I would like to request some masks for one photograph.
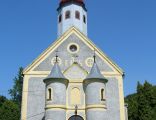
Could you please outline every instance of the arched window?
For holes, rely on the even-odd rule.
[[[86,23],[86,17],[87,16],[83,15],[83,22]]]
[[[50,88],[48,88],[47,95],[47,100],[49,100],[47,101],[52,100],[52,89]]]
[[[101,101],[105,101],[105,93],[104,89],[101,89]]]
[[[62,20],[62,15],[59,15],[59,24]]]
[[[81,12],[77,11],[75,13],[75,18],[80,20],[80,13]]]
[[[70,11],[66,11],[65,15],[65,19],[69,19],[71,15]]]

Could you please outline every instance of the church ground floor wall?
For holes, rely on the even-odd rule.
[[[74,110],[72,110],[70,114],[70,111],[69,113],[68,106],[66,106],[66,110],[64,110],[61,112],[54,111],[54,112],[50,111],[50,112],[45,113],[45,86],[43,82],[43,79],[47,76],[45,75],[32,75],[25,77],[24,86],[25,84],[23,94],[24,95],[23,99],[25,99],[23,104],[22,105],[22,120],[41,120],[44,118],[45,114],[49,114],[49,116],[55,116],[56,119],[56,120],[60,120],[60,118],[66,120],[68,120],[73,114],[74,116]],[[118,77],[114,77],[116,76],[112,77],[108,77],[108,83],[106,86],[106,94],[107,104],[106,102],[107,109],[101,110],[98,108],[91,110],[86,111],[85,108],[81,108],[85,110],[82,112],[81,113],[79,109],[78,111],[78,115],[79,113],[84,119],[85,120],[97,120],[98,117],[98,120],[124,120],[120,112],[122,112],[120,108],[120,103],[119,83]],[[64,116],[63,118],[59,116]],[[58,114],[58,118],[57,116]]]

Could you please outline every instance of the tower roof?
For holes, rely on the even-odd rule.
[[[44,82],[46,82],[46,81],[55,80],[57,79],[57,80],[62,80],[63,81],[64,80],[64,82],[69,81],[65,78],[65,76],[63,75],[56,59],[56,61],[51,71],[51,73],[48,75],[48,77],[44,79]],[[57,59],[57,58],[56,58]]]
[[[84,4],[84,1],[82,0],[61,0],[60,3],[61,4],[68,2],[75,2],[79,3]]]
[[[94,62],[90,72],[86,78],[85,81],[88,80],[94,80],[92,79],[96,80],[99,80],[106,83],[108,81],[101,73],[97,64],[95,60],[95,55],[94,57]]]
[[[63,7],[70,4],[74,4],[82,6],[87,12],[87,10],[85,6],[84,0],[60,0],[60,3],[58,9],[57,8],[58,11]]]

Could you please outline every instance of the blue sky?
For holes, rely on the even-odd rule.
[[[86,0],[86,5],[88,9],[88,35],[91,40],[99,47],[125,71],[126,76],[124,80],[124,87],[125,95],[135,92],[136,88],[137,81],[142,82],[146,80],[156,85],[156,6],[156,0],[90,0]],[[56,9],[58,6],[58,0],[0,0],[0,54],[1,52],[0,59],[0,94],[7,95],[7,90],[11,88],[13,84],[13,79],[17,73],[19,67],[21,66],[25,67],[30,63],[57,38],[57,14]]]

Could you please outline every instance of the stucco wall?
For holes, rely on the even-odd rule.
[[[48,85],[47,84],[47,89],[50,88],[52,88],[52,93],[53,91],[52,96],[52,100],[51,101],[47,101],[46,104],[49,105],[55,105],[53,104],[60,105],[66,105],[66,85],[62,83],[56,82],[54,82],[52,83]]]
[[[71,27],[73,26],[77,28],[84,34],[87,36],[87,15],[86,11],[80,6],[74,4],[70,4],[72,5],[69,5],[63,8],[62,8],[61,12],[60,10],[58,15],[62,14],[62,22],[60,23],[58,23],[58,37],[59,37]],[[71,16],[70,19],[65,19],[65,12],[69,10],[71,12]],[[80,20],[76,19],[75,16],[75,11],[79,11],[80,13]],[[86,25],[83,21],[83,15],[85,15],[86,17]]]
[[[106,105],[107,109],[91,109],[87,110],[87,120],[120,120],[119,102],[119,93],[117,83],[118,85],[117,81],[118,83],[117,79],[113,78],[109,78],[109,80],[107,84],[106,91]],[[89,100],[90,104],[100,102],[98,99],[94,98],[93,100]],[[90,94],[95,94],[95,97],[99,97],[96,95],[98,94],[94,92]],[[96,87],[95,89],[97,89]]]
[[[46,114],[45,120],[66,120],[66,111],[64,110],[48,110],[47,109]]]
[[[103,89],[105,90],[105,86],[104,83],[96,82],[91,82],[93,83],[89,83],[86,87],[85,90],[86,88],[85,92],[86,96],[86,105],[96,105],[101,104],[101,94],[100,90]]]
[[[98,117],[100,118],[98,120],[105,120],[103,119],[110,120],[120,120],[120,118],[119,95],[118,80],[115,78],[107,78],[109,79],[107,84],[106,87],[106,103],[107,109],[103,110],[102,112],[100,109],[98,113],[98,109],[93,110],[89,110],[86,112],[88,117],[88,120],[97,120],[97,116]],[[41,112],[44,112],[45,104],[45,86],[43,82],[43,78],[38,78],[34,77],[34,78],[29,79],[29,91],[36,91],[34,92],[29,92],[28,95],[28,100],[27,115],[28,117],[31,116],[41,113],[43,113],[34,117],[28,119],[30,120],[39,120],[43,118],[44,114],[44,113]],[[90,100],[88,100],[92,103],[96,103],[100,101],[93,101],[97,99],[94,98],[90,98]],[[95,97],[98,97],[96,93],[95,92]],[[64,104],[64,101],[60,101],[60,102]],[[93,90],[96,88],[92,88]],[[50,112],[46,113],[49,114],[49,113]],[[60,113],[63,114],[65,113]],[[72,112],[71,114],[73,114]],[[61,90],[60,91],[61,93]]]
[[[73,65],[73,55],[69,52],[68,52],[67,48],[70,43],[76,43],[78,44],[80,48],[79,47],[79,51],[80,52],[76,53],[78,57],[77,60],[78,63],[82,66],[83,66],[83,68],[89,72],[91,67],[88,67],[85,62],[87,58],[91,57],[92,58],[94,53],[93,50],[92,50],[83,42],[74,34],[73,34],[68,38],[57,48],[55,49],[59,51],[58,54],[59,58],[62,60],[60,66],[62,71],[66,70],[72,63]],[[53,65],[52,64],[52,60],[55,56],[57,54],[54,52],[52,53],[42,62],[33,70],[36,71],[49,71],[51,70]],[[101,71],[109,72],[113,72],[113,70],[109,67],[107,63],[97,56],[96,59],[98,65]]]
[[[82,98],[81,99],[81,110],[78,111],[78,114],[82,114],[84,118],[86,113],[87,117],[88,115],[87,120],[121,120],[120,116],[119,87],[119,82],[118,78],[119,76],[115,74],[112,74],[114,71],[108,64],[108,63],[104,61],[99,57],[97,56],[96,60],[101,72],[112,73],[107,75],[107,79],[108,77],[108,82],[106,85],[106,105],[107,109],[96,109],[92,110],[90,109],[85,112],[85,102],[86,102],[84,94],[82,80],[79,84],[77,78],[84,78],[85,74],[82,74],[83,72],[84,71],[78,68],[77,67],[77,72],[81,72],[78,74],[76,74],[74,79],[77,79],[76,83],[73,83],[69,85],[67,89],[68,93],[70,93],[70,91],[73,87],[74,86],[80,89]],[[43,82],[44,77],[39,77],[39,75],[36,75],[36,77],[31,77],[28,81],[28,91],[22,91],[24,92],[28,92],[27,103],[26,117],[30,119],[26,119],[28,120],[42,120],[45,114],[45,84]],[[83,69],[89,72],[91,68],[86,65],[85,62],[86,59],[93,56],[93,51],[83,42],[74,34],[73,34],[67,39],[57,48],[55,48],[59,50],[58,56],[62,59],[62,64],[60,64],[61,70],[64,71],[73,63],[72,58],[72,54],[68,52],[67,47],[70,43],[76,43],[78,44],[80,48],[78,54],[77,52],[78,57],[78,61],[77,62],[82,65]],[[55,97],[53,103],[56,104],[63,104],[67,103],[70,104],[70,100],[68,99],[65,103],[65,94],[61,91],[67,92],[65,91],[65,87],[59,84],[58,84],[49,85],[52,87],[59,92],[56,93],[54,92]],[[55,57],[55,53],[56,52],[52,53],[33,70],[37,72],[39,71],[42,76],[42,72],[43,70],[43,75],[45,75],[45,71],[51,71],[52,67],[53,66],[51,62],[53,60],[51,59]],[[58,110],[58,112],[55,110],[51,111],[49,109],[46,113],[49,116],[54,116],[55,114],[56,120],[60,120],[64,119],[65,120],[66,119],[59,116],[65,116],[65,111],[63,110]],[[74,106],[65,106],[67,107],[71,107],[67,112],[67,118],[74,114]],[[88,100],[89,103],[98,103],[100,99],[96,99],[91,97]],[[95,86],[90,87],[90,91],[93,91],[99,87],[103,87],[102,86],[101,84],[97,84],[95,88]],[[99,98],[98,93],[94,92],[88,94],[94,94],[93,96]],[[75,75],[74,70],[76,67],[71,69]],[[71,75],[69,78],[73,78],[71,77],[72,75],[72,71],[71,73],[70,71]],[[67,93],[69,99],[70,98],[70,94],[68,94]],[[71,62],[66,63],[66,61],[71,61]],[[72,83],[75,80],[71,80]],[[58,96],[62,96],[61,98]],[[69,74],[66,75],[69,76]],[[78,76],[80,75],[81,77]]]
[[[34,78],[30,78],[28,84],[28,91],[24,91],[24,92],[28,92],[28,101],[27,106],[28,104],[27,109],[27,119],[30,120],[41,120],[44,116],[45,108],[44,110],[45,106],[45,84],[43,82],[43,78],[33,77]]]

